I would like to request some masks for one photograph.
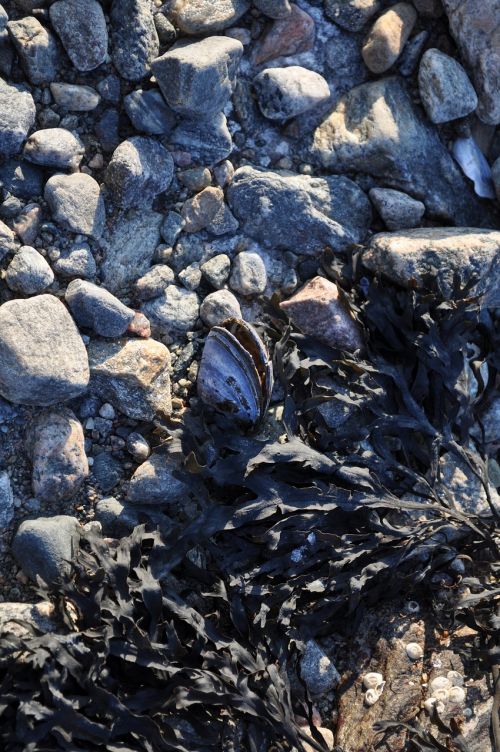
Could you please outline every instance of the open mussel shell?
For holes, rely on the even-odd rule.
[[[272,365],[266,347],[253,327],[240,319],[231,318],[212,328],[207,337],[199,367],[197,383],[198,394],[201,400],[246,428],[254,427],[261,421],[268,407],[273,385]]]

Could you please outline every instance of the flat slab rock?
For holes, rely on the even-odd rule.
[[[423,286],[428,275],[436,273],[441,281],[446,295],[452,291],[454,272],[460,272],[465,280],[476,279],[486,281],[493,263],[500,250],[500,232],[475,228],[455,228],[420,228],[391,233],[379,233],[372,238],[367,251],[363,255],[363,264],[373,272],[381,272],[395,282],[404,286],[414,285]]]

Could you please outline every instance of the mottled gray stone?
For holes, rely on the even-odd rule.
[[[116,219],[108,236],[103,244],[105,251],[105,258],[101,268],[103,282],[104,286],[112,292],[116,292],[126,287],[142,275],[146,273],[150,266],[155,250],[161,239],[160,234],[160,227],[163,220],[163,215],[149,210],[133,210],[124,215],[119,215]]]
[[[76,494],[87,476],[89,471],[87,457],[85,452],[83,428],[74,414],[68,408],[59,408],[55,410],[46,411],[39,415],[30,429],[28,444],[28,451],[32,464],[32,489],[35,497],[43,501],[56,501],[70,499]]]
[[[67,249],[63,249],[59,257],[52,264],[53,269],[57,275],[68,278],[76,278],[91,279],[95,277],[97,269],[95,261],[90,248],[87,243],[79,243]]]
[[[175,243],[181,233],[184,226],[184,221],[181,215],[173,211],[167,212],[161,225],[161,236],[167,245],[172,247]]]
[[[114,152],[107,169],[105,178],[111,200],[118,206],[125,208],[141,206],[150,204],[157,195],[167,189],[172,180],[174,167],[172,158],[168,150],[153,138],[141,136],[135,136],[121,143]]]
[[[77,70],[85,72],[95,69],[105,61],[108,48],[108,36],[104,14],[100,3],[95,0],[56,0],[50,7],[50,19],[53,27],[60,39],[71,61]]]
[[[75,170],[79,167],[82,157],[85,152],[85,147],[80,138],[64,128],[48,128],[34,132],[28,139],[24,147],[23,155],[25,159],[39,165],[64,170]]]
[[[387,186],[404,191],[423,201],[428,212],[433,216],[462,225],[482,223],[489,220],[454,160],[440,139],[436,130],[413,105],[403,81],[394,76],[361,85],[353,89],[339,101],[335,109],[314,132],[311,157],[325,168],[338,172],[357,172],[368,173],[384,181]]]
[[[26,295],[32,295],[41,293],[54,282],[54,275],[52,270],[46,260],[35,248],[24,245],[15,254],[6,271],[5,280],[10,289]]]
[[[250,296],[264,293],[267,283],[267,274],[264,262],[259,254],[255,252],[249,252],[243,251],[235,256],[232,265],[231,275],[229,279],[229,284],[232,289],[244,296]]]
[[[5,530],[11,523],[14,516],[14,498],[11,485],[10,478],[7,472],[2,470],[0,473],[0,530],[3,535]]]
[[[101,489],[104,493],[108,493],[122,480],[124,473],[123,464],[108,451],[103,451],[94,458],[94,462],[92,466],[92,474]]]
[[[22,522],[13,540],[12,549],[14,556],[24,572],[31,580],[36,581],[37,576],[49,584],[54,584],[67,577],[71,571],[71,563],[74,559],[79,543],[81,527],[76,518],[64,515],[60,515],[52,517],[41,517],[35,520],[27,520]]]
[[[206,117],[222,111],[231,94],[236,77],[243,48],[240,42],[229,37],[213,36],[198,41],[184,40],[177,43],[162,56],[153,61],[152,70],[167,102],[173,110],[184,115],[194,117]]]
[[[182,455],[170,452],[165,454],[161,453],[152,454],[148,460],[139,466],[131,478],[127,494],[127,499],[130,503],[166,505],[186,497],[189,490],[189,485],[183,478],[186,474],[181,465]]]
[[[159,41],[149,0],[114,0],[111,12],[112,35],[112,57],[114,65],[122,77],[132,81],[136,81],[149,74],[152,60],[159,54]]]
[[[289,0],[253,0],[254,6],[267,16],[274,19],[284,18],[290,15],[291,11],[291,6]]]
[[[0,260],[3,260],[8,254],[13,253],[19,248],[19,244],[14,233],[5,223],[0,220]]]
[[[53,34],[46,29],[37,19],[31,16],[8,22],[7,27],[26,75],[32,84],[37,85],[51,82],[57,77],[61,61],[56,40]]]
[[[196,293],[170,284],[162,295],[144,303],[141,310],[150,320],[153,332],[157,331],[162,336],[172,336],[181,335],[193,330],[199,315],[199,300]]]
[[[174,0],[170,14],[173,23],[185,33],[191,35],[206,35],[223,30],[237,21],[249,8],[249,0]]]
[[[367,250],[363,255],[363,262],[372,272],[384,274],[395,282],[404,286],[412,285],[425,286],[426,278],[437,273],[445,294],[451,294],[453,287],[453,279],[456,272],[460,273],[464,281],[485,281],[491,279],[491,268],[500,248],[500,232],[475,228],[439,228],[409,229],[398,233],[380,233],[373,236]]]
[[[257,94],[258,103],[262,113],[267,118],[273,120],[280,120],[295,117],[315,107],[330,98],[330,90],[327,82],[322,76],[314,71],[298,66],[290,66],[282,68],[269,68],[262,71],[252,80]]]
[[[82,112],[87,112],[92,111],[100,104],[100,96],[93,88],[85,85],[81,85],[65,83],[51,83],[50,88],[51,92],[57,105],[69,111]]]
[[[183,119],[169,137],[170,143],[189,153],[194,163],[211,166],[227,158],[231,153],[233,146],[232,138],[227,125],[227,120],[224,113],[220,112],[208,118]]]
[[[137,339],[124,339],[112,342],[106,341],[91,341],[89,348],[89,358],[91,373],[90,391],[102,399],[110,402],[124,414],[135,420],[152,421],[156,414],[169,415],[171,411],[170,377],[170,354],[166,346],[152,339],[143,340]]]
[[[138,131],[153,135],[164,135],[170,133],[176,122],[175,115],[166,103],[159,90],[154,89],[148,90],[143,90],[139,89],[128,94],[124,99],[124,104],[125,110],[133,125]]]
[[[317,255],[328,245],[337,250],[364,239],[371,220],[371,205],[364,192],[351,180],[338,176],[314,178],[305,175],[259,170],[248,165],[235,171],[233,180],[227,191],[227,197],[230,207],[246,234],[270,247],[289,249],[299,254]]]
[[[304,652],[300,662],[300,669],[301,675],[311,696],[320,696],[325,694],[336,687],[340,680],[340,675],[332,662],[326,654],[314,640],[308,640],[306,644]]]
[[[68,400],[81,394],[87,388],[89,373],[87,353],[79,332],[63,303],[52,295],[42,295],[23,300],[19,299],[7,302],[0,306],[0,394],[11,402],[39,406],[47,406]]]
[[[35,166],[25,162],[14,159],[9,159],[0,166],[0,181],[2,182],[4,190],[19,198],[28,200],[42,195],[43,191],[44,177],[42,170]]]
[[[219,289],[225,284],[229,277],[231,266],[230,258],[225,254],[218,254],[202,264],[200,267],[203,275],[212,287]]]
[[[7,157],[16,154],[20,149],[35,121],[36,111],[34,102],[31,94],[20,86],[11,86],[0,79],[0,155]]]
[[[381,0],[325,0],[325,9],[326,15],[341,27],[351,32],[360,31],[365,26],[372,16],[378,12],[382,6]]]
[[[464,117],[472,112],[477,108],[478,102],[477,96],[471,83],[464,69],[455,59],[435,48],[431,48],[425,52],[421,59],[418,76],[419,91],[423,105],[430,120],[434,123],[443,123]]]
[[[70,175],[53,175],[47,182],[45,187],[44,196],[51,211],[54,220],[68,230],[98,238],[103,234],[105,220],[105,207],[99,184],[90,176],[84,173],[75,173]]]
[[[369,195],[371,200],[389,230],[396,230],[412,228],[419,226],[425,212],[425,205],[402,192],[387,188],[374,188],[369,191]]]
[[[241,318],[242,316],[240,305],[236,297],[229,290],[224,289],[211,293],[205,297],[200,307],[200,316],[206,326],[210,327],[218,325],[228,318]]]
[[[174,279],[174,272],[169,266],[159,264],[154,266],[144,275],[137,280],[135,287],[136,293],[140,300],[148,300],[157,297],[163,293],[167,286],[173,283]]]
[[[68,286],[65,295],[65,299],[77,324],[81,326],[93,329],[99,336],[115,338],[123,335],[126,331],[135,314],[134,310],[126,306],[109,291],[90,282],[78,279],[74,279]]]

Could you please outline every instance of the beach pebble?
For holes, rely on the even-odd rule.
[[[265,290],[267,283],[267,274],[265,265],[260,255],[254,252],[241,252],[235,256],[232,265],[231,274],[229,280],[229,284],[231,288],[242,295],[247,296],[262,294]]]
[[[50,84],[50,90],[57,105],[69,111],[80,112],[89,112],[94,110],[100,103],[100,96],[94,89],[86,85],[81,85],[57,82]]]
[[[152,138],[143,136],[134,136],[121,143],[114,152],[107,169],[105,179],[111,200],[122,208],[127,208],[150,204],[156,196],[166,190],[172,181],[174,167],[171,155],[166,148]]]
[[[75,320],[79,326],[90,328],[99,336],[114,338],[123,335],[127,329],[135,314],[133,310],[125,305],[109,291],[90,282],[78,279],[74,279],[68,286],[65,295],[65,299]]]
[[[66,515],[58,515],[51,517],[43,517],[33,520],[25,520],[19,527],[13,539],[12,548],[13,554],[26,576],[35,581],[38,576],[47,583],[53,585],[69,575],[79,542],[81,527],[77,519]]]
[[[388,188],[372,188],[369,192],[370,199],[380,215],[389,230],[409,229],[420,225],[425,212],[425,206],[422,202],[412,198],[406,194],[396,190]]]
[[[224,286],[229,277],[231,268],[231,262],[229,257],[225,254],[218,254],[210,259],[203,263],[200,267],[203,275],[209,284],[214,288],[219,289]]]
[[[309,693],[313,696],[319,696],[325,694],[337,686],[340,680],[339,674],[333,663],[320,647],[313,639],[307,640],[305,651],[300,662],[300,669],[301,675],[307,686]]]
[[[25,295],[35,295],[44,291],[51,285],[54,280],[54,274],[51,268],[45,259],[35,248],[26,245],[21,247],[14,256],[6,271],[5,280],[11,290],[20,292]]]
[[[35,104],[30,93],[19,86],[10,86],[0,78],[0,155],[6,157],[16,154],[20,149],[34,123],[36,114]]]
[[[34,203],[30,203],[25,205],[23,209],[17,216],[13,223],[13,229],[18,236],[25,245],[33,245],[38,235],[42,218],[42,210],[39,204]]]
[[[199,298],[195,292],[170,284],[161,295],[144,303],[142,307],[143,312],[151,322],[153,334],[156,330],[161,336],[168,335],[174,337],[193,330],[199,315]]]
[[[111,54],[114,65],[122,77],[128,80],[137,81],[149,74],[152,60],[157,57],[159,50],[159,41],[149,0],[114,0],[111,10]]]
[[[272,120],[281,120],[297,116],[315,107],[330,98],[330,91],[327,81],[318,73],[299,66],[289,66],[284,68],[269,68],[260,72],[253,80],[259,106],[264,116]]]
[[[85,243],[78,243],[68,248],[62,250],[58,258],[51,264],[55,273],[66,278],[72,278],[93,279],[97,273],[96,264],[89,245]]]
[[[100,3],[96,0],[58,0],[50,5],[50,19],[52,26],[59,37],[71,61],[77,70],[85,72],[95,69],[105,61],[108,48],[108,34],[103,10]]]
[[[147,134],[156,135],[164,135],[170,133],[176,122],[175,115],[166,103],[160,91],[156,89],[143,90],[139,89],[125,96],[123,101],[125,110],[132,124],[136,130]]]
[[[141,463],[145,461],[149,457],[151,450],[149,443],[140,433],[133,431],[128,436],[126,442],[127,451],[131,454],[135,461]]]
[[[478,105],[478,99],[474,89],[463,67],[455,59],[435,48],[430,48],[424,54],[421,59],[418,75],[419,90],[422,103],[430,120],[434,123],[443,123],[464,117],[474,111]]]
[[[236,297],[228,290],[220,290],[211,293],[205,297],[200,307],[200,315],[204,323],[209,327],[221,324],[226,318],[242,318],[240,306]]]
[[[69,230],[96,238],[100,237],[104,229],[105,217],[105,207],[99,184],[90,176],[83,173],[76,173],[69,175],[56,174],[48,180],[45,187],[44,196],[51,211],[54,221]]]
[[[135,284],[136,292],[140,300],[148,300],[160,296],[170,284],[172,284],[175,276],[173,270],[167,265],[158,264],[154,266],[144,275],[137,280]]]
[[[377,20],[369,32],[362,49],[362,55],[365,63],[369,70],[378,74],[385,72],[395,63],[402,51],[410,35],[417,18],[417,14],[413,6],[405,2],[399,2],[384,12]]]
[[[53,34],[42,25],[39,20],[32,16],[26,16],[25,18],[8,22],[7,28],[23,68],[30,82],[34,85],[53,82],[57,76],[61,62],[59,51],[56,39]]]
[[[23,156],[29,161],[47,167],[64,170],[76,170],[80,164],[85,148],[81,139],[66,129],[60,128],[46,128],[30,135],[24,147]]]

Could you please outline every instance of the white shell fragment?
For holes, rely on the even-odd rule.
[[[482,198],[494,199],[496,195],[494,188],[490,166],[483,154],[472,137],[466,138],[457,138],[453,144],[452,152],[454,157],[460,166],[464,174],[473,181],[475,193]]]
[[[447,678],[452,686],[462,686],[464,683],[464,678],[462,674],[457,671],[451,670],[447,672]]]
[[[407,655],[410,659],[410,660],[414,661],[418,660],[422,658],[424,653],[422,647],[417,643],[412,642],[406,645],[406,651]]]
[[[452,686],[448,693],[448,698],[450,703],[457,704],[463,704],[466,698],[466,694],[465,689],[461,686]]]
[[[434,707],[438,713],[443,713],[445,709],[444,704],[440,701],[433,697],[432,697],[425,700],[424,705],[425,710],[430,714],[432,714]]]
[[[379,687],[384,683],[383,675],[377,672],[370,672],[365,674],[363,678],[363,685],[366,690],[373,688],[375,689]]]
[[[370,688],[365,692],[364,699],[366,705],[371,706],[375,704],[379,699],[381,695],[381,691],[375,688]]]
[[[441,676],[437,676],[431,680],[429,685],[429,689],[432,695],[434,695],[435,690],[442,689],[448,689],[452,686],[452,682],[449,677]]]
[[[434,690],[433,689],[432,697],[438,701],[445,703],[448,701],[449,697],[449,693],[448,689],[444,688],[438,688]]]

